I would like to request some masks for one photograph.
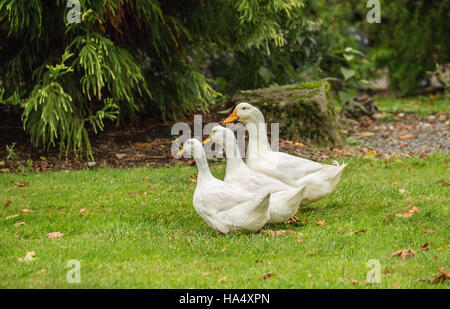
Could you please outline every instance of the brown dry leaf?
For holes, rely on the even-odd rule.
[[[197,183],[197,175],[193,175],[195,176],[190,176],[189,180],[194,183]]]
[[[45,236],[50,239],[55,238],[60,238],[64,235],[59,232],[52,232],[50,233],[49,233]]]
[[[407,139],[411,139],[415,138],[415,136],[411,134],[406,134],[408,135],[399,136],[398,139],[402,140]]]
[[[220,283],[224,281],[227,281],[227,277],[222,277],[224,278],[220,278],[218,281],[218,283]]]
[[[312,278],[313,275],[309,273],[306,275],[310,278]]]
[[[300,223],[301,221],[301,220],[295,217],[293,217],[289,219],[284,222],[284,224],[296,223]]]
[[[271,273],[268,273],[266,274],[261,277],[264,281],[265,280],[272,277],[273,276],[275,275]]]
[[[30,182],[24,182],[20,181],[22,182],[18,182],[17,181],[16,186],[20,187],[24,187],[30,184],[28,183]]]
[[[304,239],[299,239],[296,237],[295,236],[295,240],[297,243],[301,243],[304,242]]]
[[[225,246],[224,248],[222,248],[219,252],[223,253],[223,252],[227,251],[226,250]]]
[[[256,260],[255,263],[263,263],[263,260]]]
[[[399,191],[400,194],[404,194],[408,192],[406,189],[402,188],[400,188]]]
[[[325,221],[323,220],[321,220],[318,218],[316,223],[315,224],[320,227],[322,227],[325,223]]]
[[[209,275],[209,272],[202,272],[202,276],[206,276]]]
[[[416,254],[417,253],[413,250],[408,249],[401,249],[403,250],[399,250],[393,253],[390,257],[391,258],[395,256],[399,257],[401,260],[405,260],[407,258],[405,257],[413,258]]]
[[[6,207],[10,205],[12,201],[11,200],[7,200],[5,204],[5,208]]]
[[[400,289],[400,285],[399,284],[393,283],[392,286],[393,289]]]
[[[428,227],[425,227],[424,234],[432,233],[436,232],[432,229],[429,229]]]
[[[407,218],[412,217],[415,213],[419,213],[420,211],[420,209],[415,206],[412,207],[412,208],[405,213],[403,214],[396,214],[396,217],[400,217]]]
[[[385,222],[389,221],[391,216],[389,215],[387,216],[386,216],[384,220]]]
[[[276,236],[285,235],[294,233],[296,232],[290,229],[287,230],[277,230],[276,232]]]
[[[429,244],[428,242],[424,244],[424,246],[423,244],[419,250],[419,252],[420,252],[424,251],[429,250]]]
[[[433,284],[437,284],[443,282],[447,280],[450,280],[450,274],[446,273],[444,267],[441,267],[439,276],[433,279],[430,279],[429,282]]]
[[[355,235],[366,232],[369,230],[367,229],[361,229],[359,230],[351,233]]]
[[[81,210],[80,208],[79,215],[82,216],[83,216],[87,209],[86,208],[82,208]]]
[[[23,258],[18,258],[18,261],[21,262],[27,262],[27,263],[32,261],[36,259],[36,258],[33,257],[36,255],[35,251],[29,251],[31,252],[27,252],[25,257]]]
[[[351,278],[350,279],[353,285],[357,285],[358,283],[358,281]]]
[[[443,166],[447,168],[449,166],[448,162],[444,162],[443,165]]]
[[[27,214],[28,213],[32,213],[32,210],[28,209],[24,209],[23,208],[22,213]]]
[[[260,234],[265,235],[276,236],[280,236],[294,233],[296,232],[290,229],[288,230],[279,230],[275,231],[271,230],[264,230],[260,232]]]
[[[15,223],[16,228],[17,227],[22,225],[26,225],[26,223],[24,222],[19,222]]]

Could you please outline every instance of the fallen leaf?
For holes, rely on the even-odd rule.
[[[289,219],[284,222],[284,224],[296,223],[300,223],[302,221],[298,219],[299,218],[293,217]]]
[[[277,236],[281,236],[294,233],[296,232],[290,229],[288,230],[279,230],[275,231],[271,230],[264,230],[259,233],[263,235]]]
[[[401,249],[403,250],[399,250],[393,253],[390,257],[391,258],[395,256],[399,257],[401,260],[405,260],[407,258],[405,257],[413,258],[416,254],[414,250],[409,250],[411,249],[405,250],[407,249]]]
[[[320,220],[318,217],[317,221],[319,221],[315,223],[317,226],[322,227],[325,223],[325,221],[324,220]]]
[[[202,276],[206,276],[209,275],[209,272],[202,272]]]
[[[24,209],[23,208],[22,213],[27,214],[28,213],[32,213],[32,210],[28,209]]]
[[[227,281],[227,277],[224,277],[220,279],[219,278],[218,283],[224,282],[222,281]]]
[[[419,252],[420,252],[424,251],[429,250],[429,244],[428,242],[424,244],[424,246],[423,244],[419,250]]]
[[[80,208],[79,215],[82,216],[83,216],[87,209],[86,208],[82,208],[81,210]]]
[[[366,232],[369,230],[367,229],[361,229],[359,230],[352,233],[353,234],[355,235]]]
[[[292,230],[291,229],[287,230],[277,230],[276,232],[276,236],[284,235],[289,234],[296,233]]]
[[[357,285],[358,283],[358,281],[351,278],[350,279],[353,285]]]
[[[392,286],[392,288],[396,289],[400,289],[400,285],[399,285],[395,283],[393,283]]]
[[[396,217],[400,217],[407,218],[412,217],[415,213],[419,213],[420,211],[420,209],[415,206],[412,207],[412,208],[405,213],[403,214],[396,214]]]
[[[197,177],[195,174],[194,176],[190,176],[189,180],[194,183],[197,183]]]
[[[47,273],[46,269],[43,269],[39,272],[42,274],[46,274]]]
[[[227,251],[226,250],[225,246],[224,248],[222,248],[219,252],[223,253],[223,252]]]
[[[408,192],[406,189],[400,188],[399,191],[400,194],[404,194]]]
[[[272,273],[268,273],[264,275],[261,277],[263,280],[265,280],[272,277],[274,275]]]
[[[429,282],[433,284],[437,284],[443,282],[447,280],[450,280],[450,274],[446,273],[444,267],[441,267],[439,276],[433,279],[432,280],[431,278]]]
[[[31,252],[27,252],[25,257],[23,258],[18,258],[18,261],[21,262],[27,262],[27,263],[32,261],[36,259],[36,258],[33,257],[36,255],[35,251],[29,251]]]
[[[16,215],[12,215],[5,217],[4,221],[5,219],[5,221],[8,220],[16,218],[20,216],[19,214],[14,214]]]
[[[7,200],[5,204],[5,208],[6,207],[10,205],[12,201],[11,200]]]
[[[17,227],[22,225],[26,225],[26,223],[24,222],[19,222],[15,223],[16,228]]]
[[[24,187],[30,184],[28,183],[30,182],[24,182],[20,181],[22,182],[18,182],[15,184],[19,187]]]
[[[311,274],[309,273],[306,275],[310,278],[314,275]]]
[[[261,260],[256,260],[255,263],[263,263],[263,261]]]
[[[60,238],[64,235],[59,232],[52,232],[50,233],[49,233],[45,236],[50,239],[55,238]]]
[[[408,135],[399,136],[398,139],[402,140],[407,139],[411,139],[415,138],[415,136],[410,134],[406,134]]]
[[[425,227],[424,234],[432,233],[436,232],[432,229],[429,229],[428,227]]]
[[[296,237],[295,236],[295,241],[299,243],[305,242],[304,241],[304,239],[299,239]]]

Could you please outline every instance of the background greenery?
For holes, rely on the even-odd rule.
[[[417,92],[418,86],[437,63],[447,64],[450,56],[449,27],[450,1],[421,0],[381,1],[382,24],[366,23],[366,1],[283,0],[226,0],[214,1],[192,0],[107,0],[103,1],[81,0],[82,22],[70,24],[64,19],[69,9],[65,0],[47,1],[32,0],[26,1],[0,0],[0,112],[7,117],[20,117],[35,147],[59,146],[63,152],[84,150],[92,158],[89,135],[103,129],[106,121],[114,120],[118,124],[140,117],[152,117],[164,120],[173,120],[193,111],[206,112],[209,106],[240,89],[248,89],[315,79],[329,79],[342,102],[357,94],[367,79],[386,69],[392,82],[392,89],[400,94]]]

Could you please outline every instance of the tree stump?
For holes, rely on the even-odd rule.
[[[278,86],[252,90],[240,91],[234,95],[230,100],[234,103],[247,102],[259,108],[265,116],[266,123],[279,123],[280,137],[285,139],[294,140],[302,140],[310,144],[325,145],[335,145],[343,143],[339,121],[335,103],[330,92],[330,86],[328,82],[322,81],[310,82],[292,85]]]

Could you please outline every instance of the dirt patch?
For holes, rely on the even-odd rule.
[[[108,167],[115,168],[126,168],[140,166],[158,167],[179,164],[193,164],[192,160],[176,160],[171,154],[171,146],[176,137],[171,135],[171,124],[156,123],[148,121],[141,121],[127,127],[116,128],[111,125],[99,134],[91,138],[93,152],[95,159],[95,163],[89,162],[71,154],[66,155],[53,148],[48,151],[33,148],[27,135],[22,128],[20,122],[6,121],[0,125],[0,172],[28,171],[71,170]],[[320,148],[308,145],[303,141],[293,141],[280,139],[280,150],[320,162],[325,160],[336,159],[347,156],[365,156],[369,154],[379,157],[404,156],[410,156],[414,155],[425,156],[435,152],[450,153],[450,119],[448,114],[441,113],[425,117],[421,117],[414,114],[394,114],[392,121],[386,121],[383,114],[377,114],[374,119],[363,117],[357,121],[344,123],[344,130],[350,144],[344,147]],[[225,116],[214,112],[203,116],[203,124],[221,121]],[[15,143],[13,159],[6,149],[6,145],[10,146]],[[189,115],[185,122],[193,126],[193,115]]]

